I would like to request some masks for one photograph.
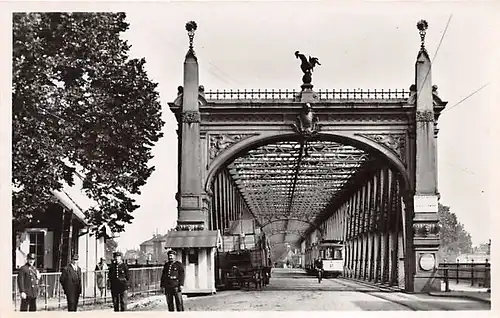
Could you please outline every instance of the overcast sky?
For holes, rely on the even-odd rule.
[[[487,241],[491,235],[492,213],[490,201],[497,199],[493,191],[493,146],[497,146],[498,126],[495,119],[494,91],[498,91],[498,81],[492,76],[497,69],[499,18],[493,16],[500,8],[491,6],[455,4],[427,5],[391,2],[387,4],[358,2],[346,7],[345,2],[279,2],[230,3],[220,2],[126,3],[114,3],[104,5],[44,2],[31,6],[16,3],[14,11],[126,11],[130,28],[124,35],[131,45],[131,57],[146,57],[148,75],[158,84],[165,124],[163,137],[154,148],[155,157],[150,163],[157,167],[138,199],[141,206],[135,213],[134,223],[126,227],[118,241],[122,249],[136,247],[156,231],[163,233],[176,224],[177,204],[174,198],[177,189],[176,122],[167,104],[175,99],[178,87],[183,81],[183,61],[189,43],[184,24],[191,19],[198,23],[194,44],[200,67],[200,83],[207,89],[300,89],[302,75],[294,51],[318,57],[322,65],[315,68],[313,80],[316,89],[408,89],[414,80],[414,65],[420,42],[416,22],[424,17],[429,23],[426,46],[433,61],[432,80],[438,87],[441,98],[449,102],[439,121],[438,156],[439,188],[442,203],[449,206],[470,233],[475,244]],[[487,87],[455,107],[458,102],[489,82]],[[451,15],[450,23],[443,39],[443,33]],[[10,21],[10,14],[5,14],[6,21]],[[5,100],[11,92],[6,91]]]
[[[313,80],[316,89],[374,89],[408,89],[414,80],[414,65],[420,42],[416,22],[423,17],[430,23],[425,44],[433,61],[432,80],[439,88],[440,97],[450,103],[439,120],[438,159],[440,202],[449,206],[470,233],[474,244],[487,241],[491,234],[490,224],[491,172],[488,167],[493,163],[491,145],[497,143],[493,137],[492,92],[497,89],[492,70],[497,68],[493,60],[495,42],[492,38],[495,29],[493,17],[483,8],[476,6],[422,11],[415,7],[394,6],[389,11],[387,6],[346,7],[323,3],[299,3],[175,3],[156,5],[144,5],[141,10],[126,11],[130,27],[124,36],[132,46],[131,53],[133,57],[146,57],[148,73],[153,80],[159,83],[159,91],[164,109],[164,136],[154,149],[155,158],[150,162],[157,167],[139,199],[141,206],[135,213],[134,223],[127,226],[119,241],[121,249],[135,247],[157,230],[161,233],[175,224],[177,214],[175,198],[177,173],[176,158],[176,122],[166,103],[175,100],[178,85],[182,85],[183,63],[188,44],[185,23],[191,19],[198,23],[194,44],[200,67],[200,83],[207,89],[300,89],[302,72],[293,53],[298,50],[308,55],[317,56],[322,64],[315,69]],[[458,105],[461,100],[489,82],[486,87]],[[449,25],[438,52],[437,49],[449,19]]]

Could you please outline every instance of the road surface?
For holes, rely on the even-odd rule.
[[[215,295],[189,298],[185,299],[185,311],[192,311],[300,311],[308,310],[327,311],[387,311],[400,310],[404,311],[423,310],[489,310],[491,305],[478,301],[460,298],[436,297],[424,294],[408,294],[390,291],[376,287],[339,278],[324,279],[320,285],[316,278],[305,275],[302,270],[284,269],[273,269],[270,284],[261,290],[238,291],[221,291]],[[131,308],[132,311],[167,311],[166,301],[163,295],[154,296]]]

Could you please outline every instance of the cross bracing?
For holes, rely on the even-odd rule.
[[[362,166],[373,159],[369,153],[355,147],[331,141],[316,140],[281,141],[259,147],[251,150],[228,165],[228,171],[253,214],[258,220],[260,224],[264,224],[263,230],[269,235],[273,234],[273,241],[279,240],[297,244],[311,226],[311,222],[325,210],[333,198],[340,193],[346,184]]]

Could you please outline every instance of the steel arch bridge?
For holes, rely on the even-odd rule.
[[[426,291],[440,288],[438,280],[434,279],[437,252],[439,245],[437,170],[436,158],[437,120],[446,103],[437,96],[437,87],[431,84],[431,60],[422,42],[415,66],[415,81],[408,90],[346,90],[315,91],[310,83],[304,82],[300,91],[276,90],[252,91],[207,91],[199,84],[198,61],[191,45],[184,63],[184,85],[178,88],[178,97],[168,105],[177,118],[179,143],[178,230],[224,230],[233,221],[245,218],[253,219],[269,238],[273,246],[299,245],[303,250],[322,239],[340,239],[346,243],[345,276],[402,287],[409,291]],[[311,125],[309,130],[302,129],[307,119]]]

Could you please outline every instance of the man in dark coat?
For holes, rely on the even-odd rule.
[[[67,299],[68,311],[77,311],[77,308],[80,295],[82,292],[82,283],[81,279],[82,275],[81,268],[77,264],[79,258],[78,255],[74,255],[71,260],[71,262],[68,266],[63,269],[60,279],[60,282],[62,286]]]
[[[323,276],[323,263],[319,257],[315,262],[315,266],[317,273],[318,281],[320,284]]]
[[[119,252],[115,252],[113,255],[114,258],[111,265],[109,269],[109,280],[110,284],[113,303],[114,307],[114,311],[126,311],[127,293],[129,278],[129,273],[128,266],[123,262],[122,258],[122,254]]]
[[[184,283],[185,275],[185,271],[183,266],[181,262],[176,261],[176,252],[173,250],[168,250],[167,254],[168,260],[165,264],[163,268],[161,279],[160,286],[165,294],[169,311],[174,311],[174,298],[175,300],[175,306],[178,311],[184,311],[182,295],[182,291]]]
[[[38,286],[41,275],[34,265],[35,263],[35,254],[29,253],[27,257],[27,263],[21,267],[18,273],[17,280],[19,290],[21,298],[20,311],[36,311],[36,300],[38,293]]]

